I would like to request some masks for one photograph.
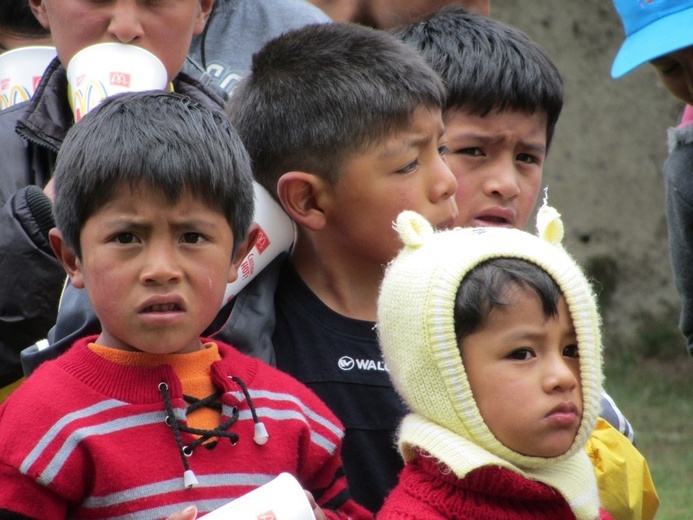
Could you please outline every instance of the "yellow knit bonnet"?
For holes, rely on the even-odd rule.
[[[385,361],[396,389],[413,413],[474,443],[494,455],[526,470],[538,469],[571,458],[582,450],[596,424],[600,411],[602,372],[600,320],[591,286],[579,266],[561,245],[563,229],[559,214],[552,208],[545,206],[539,211],[537,222],[539,237],[517,229],[495,228],[464,228],[435,232],[427,221],[417,213],[406,211],[399,215],[395,226],[405,246],[387,268],[378,301],[378,333]],[[498,441],[485,424],[475,403],[462,362],[455,333],[453,314],[456,294],[464,276],[480,262],[496,257],[519,258],[534,263],[550,274],[564,294],[575,328],[579,347],[583,402],[583,418],[573,444],[565,454],[552,458],[530,457],[514,452]],[[400,446],[406,460],[412,458],[411,447],[405,442]]]

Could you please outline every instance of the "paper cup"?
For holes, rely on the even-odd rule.
[[[314,520],[314,515],[312,509],[303,489],[296,479],[288,473],[282,473],[274,479],[266,484],[211,512],[203,517],[208,520]]]
[[[49,63],[56,57],[56,51],[54,47],[46,46],[27,46],[8,51],[0,55],[0,110],[30,99],[33,95],[42,76]]]
[[[255,245],[243,261],[238,270],[238,278],[234,282],[227,284],[225,295],[224,304],[236,295],[264,268],[281,253],[288,250],[292,245],[294,238],[294,229],[292,221],[282,208],[260,184],[254,182],[255,200],[255,207],[254,222],[260,226],[260,234]]]
[[[67,67],[70,101],[76,122],[107,97],[124,92],[165,89],[168,82],[166,69],[161,61],[152,53],[134,45],[115,43],[103,43],[84,48],[72,57]]]

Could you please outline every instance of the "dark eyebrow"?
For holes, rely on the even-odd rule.
[[[121,232],[125,230],[140,233],[145,232],[153,226],[138,221],[134,219],[121,217],[110,221],[104,224],[104,228],[109,232],[117,231]]]
[[[544,155],[546,152],[546,146],[537,144],[529,143],[523,141],[520,143],[522,147],[535,154],[539,154]]]
[[[472,131],[468,131],[464,132],[460,132],[453,135],[455,139],[470,140],[479,142],[484,145],[493,144],[503,141],[503,137],[496,135],[491,135],[476,133]],[[520,141],[519,146],[532,153],[545,155],[547,147],[541,144],[536,144],[532,142]]]
[[[400,140],[397,140],[397,143],[390,146],[386,146],[379,155],[378,157],[382,159],[390,158],[407,150],[421,146],[431,141],[432,137],[428,134],[416,134],[408,138]],[[443,126],[442,126],[435,140],[440,140],[447,133],[447,129]]]
[[[191,229],[207,232],[214,230],[217,226],[213,223],[202,219],[198,219],[192,218],[173,223],[170,227],[176,231],[188,231]]]

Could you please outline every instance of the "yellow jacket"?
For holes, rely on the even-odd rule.
[[[594,466],[602,507],[617,520],[650,520],[654,518],[659,505],[659,500],[646,460],[630,441],[606,421],[600,418],[594,431],[585,448]]]

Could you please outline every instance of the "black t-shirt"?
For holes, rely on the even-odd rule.
[[[275,297],[277,319],[273,339],[278,368],[287,372],[312,389],[344,424],[345,434],[342,450],[343,463],[352,496],[358,502],[374,512],[380,508],[386,495],[395,485],[403,463],[395,445],[395,432],[407,409],[393,388],[380,352],[374,323],[345,317],[329,309],[302,281],[288,260],[283,265]]]

